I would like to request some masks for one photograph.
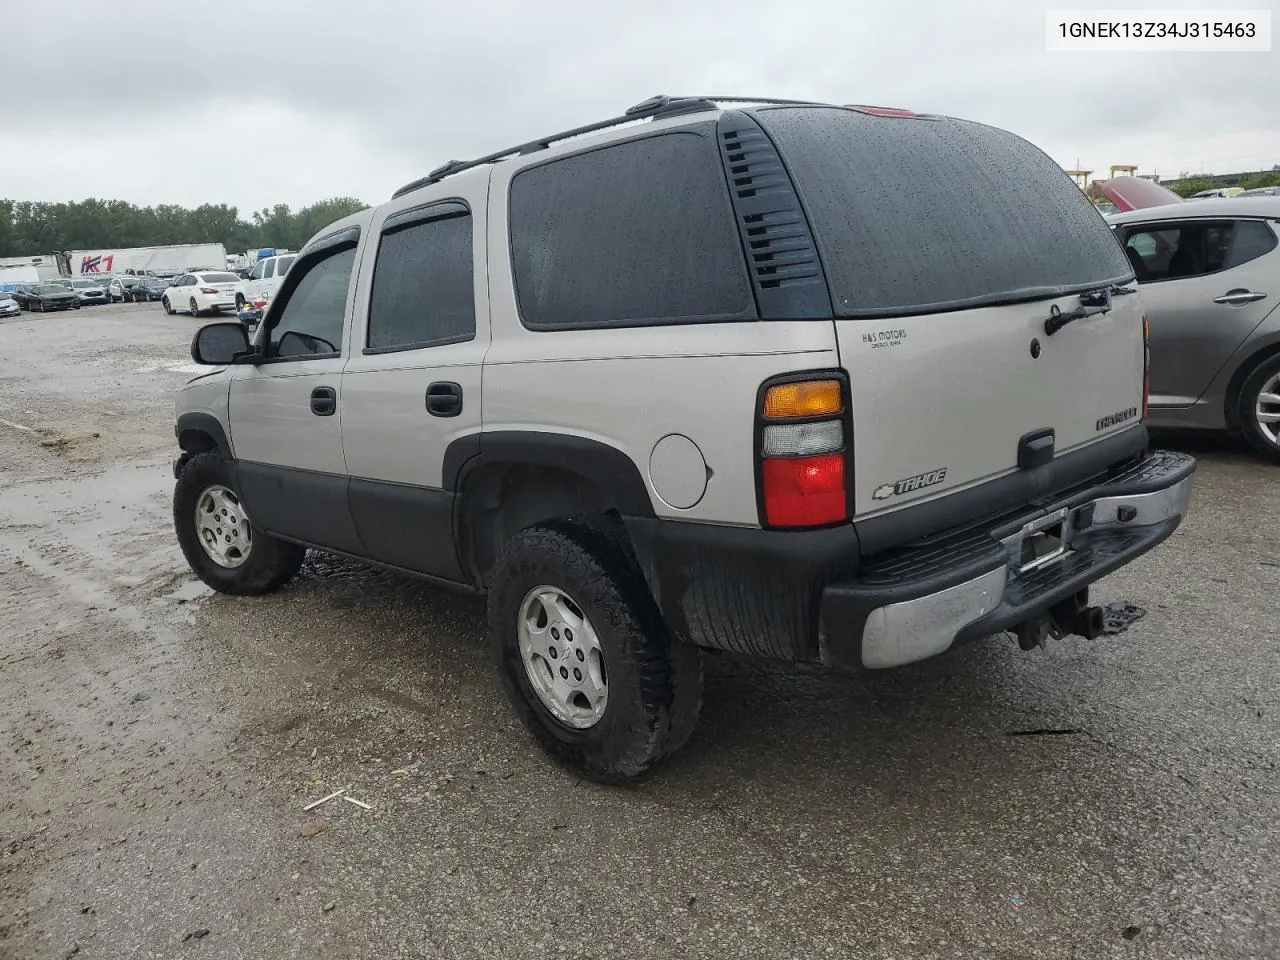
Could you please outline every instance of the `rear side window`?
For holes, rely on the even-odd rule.
[[[764,108],[755,116],[773,139],[792,174],[816,238],[837,314],[850,317],[918,314],[1059,295],[1119,281],[1132,273],[1128,260],[1097,210],[1058,165],[1029,143],[1000,129],[958,120],[882,118],[835,108]]]
[[[374,269],[369,312],[367,346],[370,351],[410,349],[474,339],[476,330],[473,275],[472,218],[465,212],[456,212],[433,219],[419,220],[382,233]]]
[[[1268,253],[1277,246],[1277,240],[1269,225],[1261,221],[1238,221],[1235,227],[1234,236],[1225,263],[1225,269],[1230,269],[1241,265]]]
[[[755,306],[711,124],[702,132],[684,131],[656,135],[556,160],[522,171],[513,178],[510,190],[510,239],[520,313],[525,325],[537,329],[701,322],[755,317]]]
[[[1253,233],[1242,237],[1241,227],[1261,227],[1270,236],[1263,224],[1228,221],[1163,222],[1130,230],[1125,241],[1126,252],[1140,282],[1156,282],[1191,278],[1216,273],[1265,253],[1270,248],[1258,249],[1265,238]],[[1232,262],[1236,255],[1245,258]]]

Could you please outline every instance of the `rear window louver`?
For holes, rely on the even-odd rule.
[[[725,111],[718,123],[718,140],[735,215],[752,280],[761,319],[832,317],[829,293],[814,239],[790,176],[771,140],[750,116],[740,111]]]

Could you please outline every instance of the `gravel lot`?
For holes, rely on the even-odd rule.
[[[280,594],[255,600],[213,596],[190,575],[171,534],[172,390],[191,376],[188,342],[198,322],[148,304],[0,321],[0,773],[0,958],[59,958],[796,957],[936,958],[1273,957],[1280,955],[1280,549],[1280,472],[1230,442],[1166,438],[1202,458],[1191,517],[1168,544],[1100,585],[1102,602],[1133,601],[1149,612],[1125,634],[1091,643],[1071,638],[1029,655],[998,639],[898,672],[851,681],[717,659],[710,663],[703,723],[686,751],[635,788],[606,790],[547,763],[510,716],[486,659],[481,602],[342,561],[318,557]],[[304,805],[342,787],[372,809],[336,800],[306,814]]]

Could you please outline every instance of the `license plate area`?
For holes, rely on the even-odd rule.
[[[1073,531],[1072,512],[1064,508],[1027,523],[1016,533],[1000,541],[1006,550],[1008,566],[1016,573],[1026,573],[1059,561],[1070,552]]]

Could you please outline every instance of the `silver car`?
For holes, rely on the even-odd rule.
[[[1259,452],[1280,463],[1280,310],[1280,254],[1277,232],[1280,221],[1280,196],[1198,200],[1194,204],[1172,203],[1107,216],[1136,273],[1150,325],[1150,425],[1215,430],[1239,430]]]

